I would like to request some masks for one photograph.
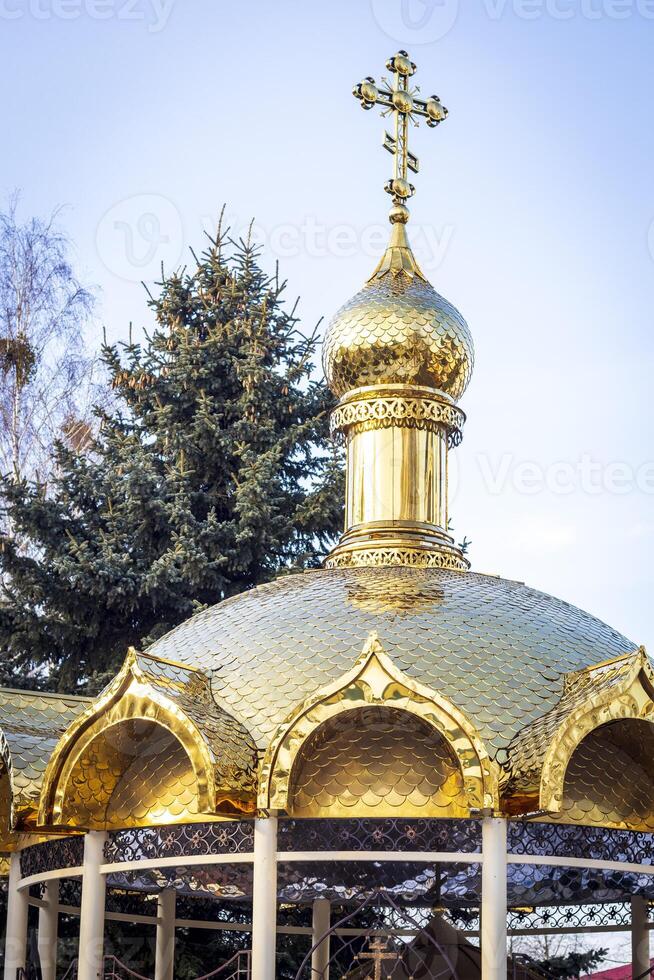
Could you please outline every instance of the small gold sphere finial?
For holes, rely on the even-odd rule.
[[[391,224],[407,224],[409,220],[410,214],[409,210],[405,205],[399,204],[394,204],[389,213],[389,220]]]
[[[406,51],[401,50],[389,59],[386,66],[389,70],[402,76],[408,77],[414,74],[416,70],[416,65],[410,59]]]
[[[385,187],[386,192],[393,196],[394,203],[400,204],[415,194],[415,187],[408,180],[401,178],[395,178],[388,181]]]
[[[398,90],[393,93],[392,100],[395,109],[402,113],[411,113],[413,106],[413,100],[411,95],[408,91]]]

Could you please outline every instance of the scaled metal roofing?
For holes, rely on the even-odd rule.
[[[383,648],[399,670],[445,696],[469,716],[493,757],[502,765],[507,764],[509,746],[520,730],[554,709],[564,694],[564,675],[638,650],[635,644],[596,618],[567,603],[517,582],[469,572],[401,567],[317,570],[283,577],[197,614],[155,643],[148,653],[191,664],[209,674],[215,699],[248,727],[262,748],[295,705],[351,668],[372,631],[376,631]]]

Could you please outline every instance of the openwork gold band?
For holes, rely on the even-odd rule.
[[[465,415],[457,406],[441,398],[435,398],[432,389],[425,389],[428,394],[408,395],[396,390],[386,393],[378,389],[367,392],[361,391],[351,395],[334,409],[330,422],[332,432],[363,431],[394,426],[408,428],[445,429],[450,447],[460,445]]]
[[[343,551],[339,553],[334,553],[325,560],[325,568],[362,567],[403,566],[433,568],[440,568],[465,571],[470,567],[468,561],[457,552],[431,551],[423,548],[395,547],[377,547]]]

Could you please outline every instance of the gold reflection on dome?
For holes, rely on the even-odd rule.
[[[195,774],[190,760],[177,738],[165,728],[153,722],[139,719],[120,723],[100,734],[84,749],[71,771],[62,818],[69,826],[126,827],[168,823],[198,815],[198,805]]]
[[[434,614],[441,604],[445,604],[445,592],[440,582],[436,579],[426,579],[417,582],[413,577],[396,575],[392,579],[385,576],[371,576],[355,578],[345,583],[347,602],[357,609],[373,614],[401,612],[411,613],[416,615],[422,612]]]
[[[558,819],[568,823],[654,832],[654,726],[651,722],[629,719],[616,721],[602,726],[587,736],[574,752],[566,771],[562,809]]]
[[[290,811],[295,816],[315,817],[330,816],[386,816],[463,817],[468,815],[461,770],[455,755],[445,738],[423,720],[403,711],[382,707],[367,707],[347,712],[330,720],[317,729],[304,745],[294,765],[291,782]]]

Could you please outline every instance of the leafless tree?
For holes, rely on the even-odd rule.
[[[18,217],[18,195],[13,195],[0,219],[0,472],[17,478],[46,480],[50,471],[52,443],[58,438],[69,439],[78,449],[88,421],[96,360],[86,351],[84,331],[93,307],[93,295],[77,281],[69,261],[70,242],[57,225],[58,211],[48,219],[32,218],[21,224]]]

